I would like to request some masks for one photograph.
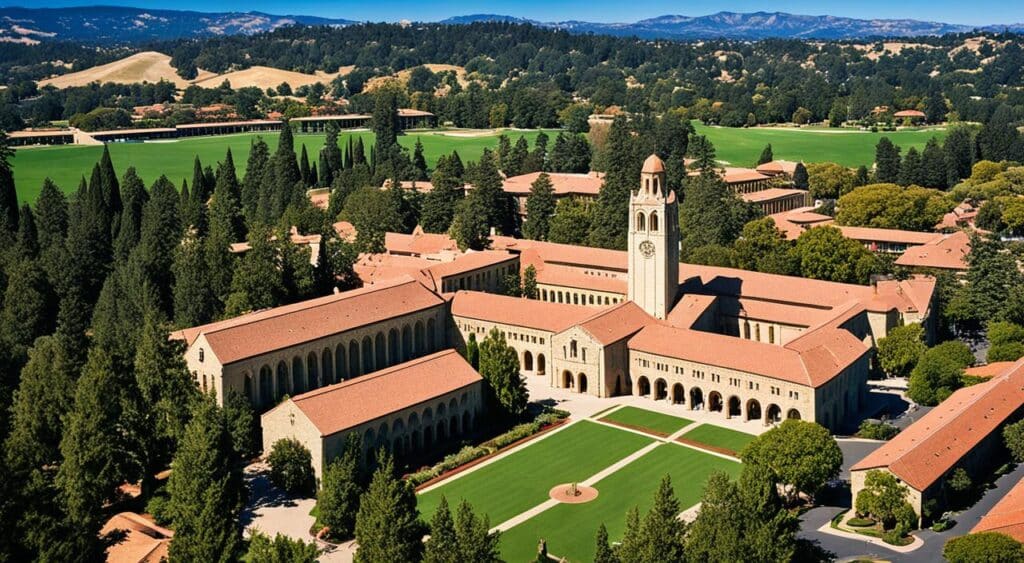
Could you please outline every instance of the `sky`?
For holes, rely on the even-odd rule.
[[[861,0],[840,2],[833,0],[779,0],[772,3],[750,0],[692,0],[688,1],[644,0],[631,2],[620,0],[378,0],[211,0],[48,0],[0,0],[0,6],[49,7],[84,6],[100,4],[201,11],[260,11],[279,15],[296,14],[374,21],[436,21],[450,16],[483,13],[510,15],[544,21],[579,20],[598,22],[631,22],[650,17],[669,14],[695,16],[724,11],[744,12],[775,11],[813,15],[829,15],[862,18],[904,18],[970,25],[999,24],[1024,22],[1024,2],[1009,0]]]

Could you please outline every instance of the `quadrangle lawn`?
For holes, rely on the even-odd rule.
[[[670,435],[693,422],[690,420],[657,412],[630,406],[626,406],[600,417],[600,419],[633,427],[639,429],[648,429],[666,435]]]
[[[511,563],[520,563],[534,560],[539,539],[546,539],[549,553],[576,562],[593,561],[595,536],[600,523],[606,524],[611,542],[619,541],[624,531],[626,513],[634,506],[638,507],[642,516],[651,507],[654,494],[663,476],[669,473],[680,507],[684,510],[699,502],[708,476],[715,471],[724,471],[734,478],[740,473],[741,464],[675,444],[663,444],[595,484],[600,496],[590,502],[576,505],[560,504],[504,532],[501,538],[502,557]]]
[[[708,424],[702,424],[684,434],[683,438],[704,444],[728,449],[738,453],[756,436],[745,433]]]
[[[419,495],[418,505],[423,519],[429,522],[443,494],[453,509],[464,499],[472,505],[478,515],[488,514],[492,527],[547,500],[550,489],[557,484],[582,481],[654,441],[634,433],[583,420],[527,446],[508,456]]]

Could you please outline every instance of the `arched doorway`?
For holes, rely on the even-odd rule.
[[[259,392],[260,404],[263,406],[267,406],[273,402],[273,395],[274,391],[273,386],[273,374],[271,368],[265,365],[260,368],[259,381]]]
[[[386,340],[383,332],[378,332],[375,338],[375,369],[379,370],[388,365],[387,361]]]
[[[525,351],[523,355],[523,371],[533,371],[533,357],[530,351]]]
[[[412,328],[408,325],[404,325],[402,329],[402,333],[401,337],[402,341],[402,352],[403,362],[412,359],[413,350],[412,349],[413,345]]]
[[[400,347],[400,339],[398,330],[394,328],[391,328],[388,333],[388,359],[391,364],[401,363],[403,360]]]
[[[301,358],[295,356],[292,363],[292,394],[297,395],[302,393],[306,390],[305,383],[305,379],[304,375],[303,362]]]
[[[667,398],[667,383],[664,379],[658,378],[655,383],[655,400],[662,400]]]
[[[360,359],[360,348],[356,341],[353,340],[349,346],[349,368],[346,377],[347,378],[357,377],[360,373],[361,362]]]
[[[770,404],[766,411],[766,423],[770,424],[777,423],[781,421],[781,410],[779,406],[775,404]]]
[[[721,394],[715,391],[714,391],[708,394],[709,407],[708,410],[712,412],[721,412],[723,409],[723,404]]]
[[[728,400],[727,409],[727,417],[740,416],[741,414],[741,402],[739,398],[735,396],[730,396]]]
[[[570,389],[574,388],[574,378],[570,371],[563,371],[562,384],[563,388]]]
[[[746,420],[759,420],[762,414],[761,409],[760,403],[755,399],[751,399],[747,401],[746,407],[747,413]]]
[[[472,427],[471,416],[469,412],[464,412],[462,416],[462,428],[464,432],[468,433]]]
[[[322,375],[322,384],[329,384],[336,383],[333,362],[333,354],[330,349],[324,349],[321,353]]]
[[[683,385],[679,383],[675,383],[672,388],[672,402],[675,404],[683,404],[685,395]]]
[[[288,371],[286,362],[282,360],[277,365],[277,385],[276,400],[288,394]]]
[[[426,331],[426,348],[425,352],[429,353],[434,351],[437,344],[435,322],[433,318],[427,320]]]
[[[311,390],[320,387],[319,374],[319,364],[315,352],[310,352],[307,357],[307,370],[306,368],[308,388]]]
[[[588,388],[587,385],[587,376],[581,372],[578,376],[579,387],[578,391],[581,393],[586,393]]]
[[[798,410],[796,409],[790,409],[787,413],[786,418],[789,419],[800,420],[801,416]]]
[[[690,410],[697,410],[704,406],[704,402],[703,393],[701,389],[697,387],[692,387],[689,392],[690,398]]]
[[[645,376],[642,376],[638,379],[637,384],[638,392],[639,396],[649,396],[651,391],[650,388],[650,384],[648,380]]]
[[[537,375],[545,375],[546,371],[546,360],[544,354],[537,354]]]
[[[362,374],[367,374],[374,371],[373,364],[374,355],[373,348],[373,343],[369,336],[365,336],[362,341],[362,349],[361,353],[362,363]]]

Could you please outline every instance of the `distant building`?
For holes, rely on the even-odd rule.
[[[566,197],[575,197],[587,200],[595,200],[599,194],[604,181],[604,173],[599,172],[581,173],[568,173],[546,172],[550,180],[556,201]],[[531,192],[532,185],[542,172],[533,172],[525,174],[506,178],[503,183],[503,190],[515,199],[517,209],[520,216],[527,217],[527,201]]]

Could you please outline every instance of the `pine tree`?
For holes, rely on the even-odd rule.
[[[349,158],[350,168],[362,164],[367,164],[368,162],[365,153],[363,138],[361,136],[357,136],[351,151],[351,157]]]
[[[905,186],[916,185],[922,185],[922,163],[920,154],[915,147],[910,147],[904,157],[901,165],[898,184]]]
[[[773,150],[771,144],[768,144],[763,150],[757,162],[757,165],[765,164],[774,160]]]
[[[486,209],[486,217],[488,228],[497,228],[501,233],[511,235],[515,233],[515,219],[511,200],[502,187],[503,181],[497,166],[494,154],[485,148],[473,179],[473,196],[478,198]]]
[[[261,187],[263,183],[263,179],[268,169],[268,164],[270,157],[268,145],[263,141],[262,137],[257,137],[251,144],[249,155],[247,160],[246,169],[240,192],[240,202],[243,214],[248,223],[252,224],[257,221]]]
[[[665,474],[654,497],[654,504],[644,519],[640,531],[640,536],[643,542],[642,548],[643,559],[650,562],[667,561],[684,561],[685,547],[685,524],[677,518],[681,510],[672,486],[670,476]]]
[[[19,211],[19,223],[16,239],[15,254],[25,259],[34,259],[38,257],[40,249],[39,246],[38,233],[35,218],[31,208],[28,204],[23,204]]]
[[[243,460],[251,460],[258,452],[259,447],[257,443],[258,424],[256,415],[248,398],[237,391],[231,390],[226,393],[224,401],[223,411],[232,440],[233,451],[236,459]]]
[[[608,138],[606,148],[608,166],[604,182],[599,192],[594,211],[594,221],[589,238],[589,245],[598,247],[613,249],[625,249],[627,240],[627,225],[623,218],[628,216],[628,209],[631,190],[637,184],[640,173],[640,161],[634,154],[634,145],[629,125],[623,117],[619,116],[613,121]]]
[[[398,91],[392,87],[387,87],[377,90],[374,102],[374,108],[371,120],[371,128],[375,137],[375,148],[378,156],[387,151],[393,146],[397,145],[397,136],[399,132],[398,99]]]
[[[880,183],[898,183],[901,175],[901,170],[900,149],[896,146],[886,137],[882,137],[876,145],[875,166],[875,182]]]
[[[523,173],[543,171],[548,170],[548,146],[549,138],[547,134],[540,130],[534,140],[534,149],[530,153],[524,165]]]
[[[596,546],[595,550],[594,563],[618,563],[618,559],[610,545],[607,530],[603,522],[598,529],[596,540]]]
[[[239,517],[243,502],[244,488],[240,471],[234,458],[232,442],[224,416],[211,397],[204,397],[197,405],[174,457],[172,473],[167,486],[170,497],[167,508],[175,534],[170,545],[169,556],[171,560],[186,561],[227,562],[235,560],[241,543]]]
[[[539,291],[537,287],[537,273],[536,269],[533,265],[529,265],[524,271],[522,285],[522,296],[529,299],[539,299]]]
[[[854,187],[859,187],[870,184],[870,178],[868,168],[864,165],[862,165],[857,168],[855,175],[854,183]]]
[[[486,382],[490,399],[494,405],[507,415],[515,417],[525,412],[528,401],[528,395],[525,382],[522,378],[519,368],[518,356],[514,349],[508,345],[503,334],[496,329],[492,329],[485,340],[479,345],[479,372]]]
[[[505,158],[502,161],[502,169],[506,176],[515,176],[523,173],[523,169],[529,154],[529,148],[527,140],[524,136],[520,136]]]
[[[490,533],[489,519],[486,515],[481,518],[474,513],[471,506],[465,501],[461,501],[455,517],[455,533],[458,545],[459,561],[469,561],[489,563],[501,562],[499,550],[500,532]]]
[[[189,232],[181,243],[175,248],[172,272],[175,280],[173,296],[175,326],[181,327],[197,326],[211,321],[217,314],[217,300],[210,284],[207,274],[203,243],[194,232]]]
[[[44,182],[35,204],[35,211],[40,247],[43,252],[63,242],[68,230],[68,204],[66,196],[48,177]]]
[[[475,370],[479,370],[479,346],[476,338],[475,333],[470,333],[467,343],[466,352],[466,360]]]
[[[300,177],[304,187],[308,188],[315,183],[311,175],[310,164],[305,144],[302,144],[299,161]]]
[[[273,223],[278,219],[290,203],[305,197],[304,190],[297,190],[296,187],[302,178],[295,154],[293,133],[290,123],[286,121],[282,127],[277,149],[272,159],[273,167],[272,178],[267,178],[272,182],[273,204],[270,217],[262,218],[268,223]]]
[[[415,494],[409,482],[395,477],[393,461],[390,455],[382,450],[378,461],[379,465],[366,492],[362,495],[356,519],[355,535],[359,548],[354,557],[357,563],[386,563],[398,561],[419,561],[422,556],[425,527],[419,520]]]
[[[460,249],[464,251],[468,249],[479,250],[487,248],[490,243],[489,239],[490,229],[488,218],[489,209],[484,201],[484,197],[475,190],[470,195],[462,199],[459,203],[449,231],[450,236],[455,240]]]
[[[549,176],[545,173],[541,173],[531,185],[531,191],[526,203],[527,213],[527,220],[524,226],[523,231],[525,238],[536,240],[547,240],[549,228],[549,221],[555,210],[554,191]]]
[[[165,176],[161,176],[150,189],[150,198],[143,208],[139,242],[135,252],[146,275],[146,279],[151,290],[156,292],[157,304],[167,316],[171,316],[173,300],[172,291],[173,280],[172,269],[173,255],[182,238],[182,222],[179,214],[178,195],[174,186]]]
[[[337,539],[349,539],[354,533],[357,513],[361,496],[365,490],[361,471],[361,461],[363,448],[361,436],[353,431],[346,438],[345,448],[341,456],[328,464],[325,469],[317,499],[317,505],[319,513],[319,521],[330,529],[330,537]]]
[[[53,331],[55,321],[54,316],[55,311],[51,305],[53,292],[37,260],[22,258],[8,266],[7,277],[7,286],[3,295],[3,307],[0,313],[0,343],[5,350],[5,356],[11,360],[15,368],[21,366],[29,348],[36,339]]]
[[[457,173],[455,162],[453,157],[442,155],[439,159],[432,178],[433,189],[425,196],[422,207],[420,224],[426,232],[435,233],[447,232],[453,220],[458,203],[462,199],[463,185],[462,179]]]
[[[320,156],[321,163],[320,170],[322,181],[324,186],[330,186],[333,181],[345,166],[342,154],[338,144],[339,127],[333,122],[329,122],[326,127],[325,144],[321,151]],[[348,147],[351,151],[351,137],[349,137],[349,143]]]
[[[219,172],[210,207],[210,220],[209,233],[205,240],[205,254],[207,274],[210,278],[210,287],[214,295],[223,301],[227,298],[233,274],[234,260],[229,251],[230,245],[243,239],[244,235],[244,228],[238,196],[239,188],[232,157],[229,149],[224,162],[219,166]]]
[[[946,154],[938,143],[937,139],[933,137],[927,143],[922,153],[920,173],[919,179],[922,186],[930,188],[941,189],[947,189],[949,174]]]
[[[117,238],[114,243],[114,253],[115,261],[125,261],[140,241],[143,210],[149,198],[143,182],[138,176],[134,167],[128,167],[122,179],[123,210],[121,214],[120,225]],[[175,205],[180,209],[179,195],[171,188],[175,197]]]
[[[970,176],[972,167],[974,163],[974,141],[970,130],[965,127],[955,127],[950,130],[944,142],[943,149],[946,154],[949,168],[949,185],[954,185],[961,180]]]
[[[633,505],[626,514],[625,529],[621,540],[614,550],[617,559],[623,563],[639,563],[645,561],[643,558],[643,542],[641,536],[641,528],[639,511],[636,505]]]
[[[18,228],[18,200],[12,168],[10,162],[14,155],[14,151],[9,147],[7,133],[0,130],[0,234],[6,233],[13,238]]]
[[[429,178],[426,160],[423,151],[423,146],[418,136],[414,148],[412,161],[413,167],[416,172],[416,178],[414,179],[425,181]]]
[[[425,546],[423,562],[428,563],[459,563],[464,560],[460,559],[458,538],[456,536],[454,521],[446,499],[443,494],[430,523],[430,537]]]
[[[104,149],[98,166],[100,178],[101,197],[106,216],[111,219],[111,238],[116,237],[118,230],[117,224],[123,208],[122,203],[119,184],[109,152],[109,146],[104,143]]]
[[[270,240],[270,232],[258,227],[250,232],[249,242],[250,248],[237,263],[231,280],[230,294],[225,303],[225,311],[228,316],[234,316],[253,310],[272,307],[282,304],[287,292],[281,267],[281,256],[276,244]]]

